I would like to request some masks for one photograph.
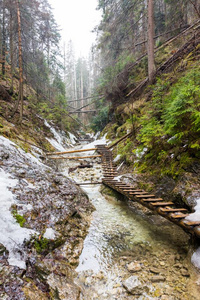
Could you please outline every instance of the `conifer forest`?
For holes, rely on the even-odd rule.
[[[0,0],[0,300],[45,300],[49,299],[70,300],[122,300],[127,299],[198,300],[200,292],[200,0],[37,0]]]

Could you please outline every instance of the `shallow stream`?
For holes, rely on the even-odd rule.
[[[133,204],[132,209],[122,197],[108,196],[107,189],[102,195],[102,186],[98,185],[81,185],[82,189],[87,193],[96,210],[93,213],[91,223],[88,234],[84,242],[84,246],[80,258],[78,267],[76,268],[77,274],[76,283],[82,288],[81,299],[87,300],[98,299],[179,299],[199,299],[199,290],[200,279],[199,274],[194,268],[190,262],[191,256],[191,249],[188,235],[184,233],[181,229],[165,220],[161,216],[156,216],[141,207]],[[92,168],[82,169],[77,169],[68,175],[77,182],[99,181],[101,177],[101,166],[97,161]],[[137,282],[139,288],[134,289],[127,282],[128,277],[131,282]],[[67,168],[80,163],[67,163]]]

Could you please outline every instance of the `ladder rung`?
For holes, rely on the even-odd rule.
[[[147,195],[149,194],[145,195],[146,194],[142,195],[135,196],[138,198],[148,198],[155,197],[155,195]],[[144,191],[144,193],[145,193],[145,192]]]
[[[129,189],[127,188],[122,191],[126,192],[130,192],[131,195],[131,192],[142,192],[142,190],[137,189],[139,190],[135,190],[131,188]]]
[[[149,198],[147,199],[142,200],[145,202],[153,202],[166,201],[164,199],[160,198]]]
[[[154,206],[163,206],[174,205],[174,203],[172,202],[157,202],[155,203],[150,203]]]
[[[183,208],[175,208],[177,209],[171,208],[161,208],[160,210],[163,212],[170,212],[168,213],[173,212],[187,212],[187,209]]]
[[[174,213],[171,213],[170,216],[171,217],[175,219],[179,219],[187,217],[189,214],[181,214],[183,213],[178,214]]]
[[[200,221],[194,221],[184,220],[184,224],[190,226],[196,226],[200,225]]]

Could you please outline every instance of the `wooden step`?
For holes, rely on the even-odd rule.
[[[104,174],[113,174],[117,175],[118,173],[113,171],[107,172],[109,171],[104,172],[106,171],[103,171]]]
[[[155,195],[148,195],[148,192],[146,196],[144,191],[144,195],[139,195],[135,197],[140,198],[148,198],[155,197]]]
[[[184,224],[190,226],[199,226],[200,225],[200,221],[194,221],[184,220]]]
[[[170,212],[168,213],[173,212],[187,212],[188,210],[184,208],[161,208],[159,209],[163,212]]]
[[[166,201],[164,199],[160,198],[149,198],[147,199],[142,200],[145,202],[153,202]]]
[[[140,192],[130,192],[129,194],[130,196],[134,196],[138,198],[142,198],[140,199],[145,198],[146,194],[147,193],[143,192],[139,191]],[[139,196],[141,197],[138,197]]]
[[[138,189],[139,190],[135,189],[129,188],[131,189],[127,188],[122,191],[126,192],[130,192],[130,195],[132,191],[133,193],[136,192],[142,192],[142,190]]]
[[[156,203],[151,203],[151,205],[156,206],[163,206],[174,205],[174,203],[172,202],[154,202]]]
[[[178,214],[174,213],[171,213],[170,216],[171,217],[174,219],[181,219],[186,217],[190,214],[176,213]]]
[[[104,174],[110,174],[108,175],[112,174],[117,175],[118,173],[110,171],[111,172],[101,172]]]

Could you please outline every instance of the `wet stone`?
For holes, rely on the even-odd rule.
[[[185,277],[190,277],[190,275],[187,269],[183,268],[180,270],[181,275]]]
[[[75,283],[69,282],[69,281],[64,275],[60,276],[55,274],[51,274],[48,278],[48,283],[53,294],[55,298],[54,298],[55,300],[57,295],[57,298],[63,300],[68,299],[73,300],[77,300],[79,299],[80,291],[79,287],[74,284]]]
[[[131,263],[127,265],[127,268],[129,272],[138,272],[142,270],[141,266],[139,262],[131,262]]]
[[[161,272],[161,270],[155,267],[152,267],[149,269],[151,273],[158,274],[162,273]]]
[[[25,170],[21,168],[22,169],[17,170],[17,172],[16,172],[19,177],[24,178],[26,174],[26,171]]]
[[[143,285],[140,281],[137,276],[131,276],[122,283],[125,289],[130,293],[134,295],[140,295],[148,289],[148,287]]]
[[[156,276],[152,276],[150,279],[151,282],[163,282],[167,279],[163,276],[159,275],[154,275]]]
[[[9,157],[9,152],[4,151],[0,151],[0,157],[2,160],[6,159],[6,161]]]

